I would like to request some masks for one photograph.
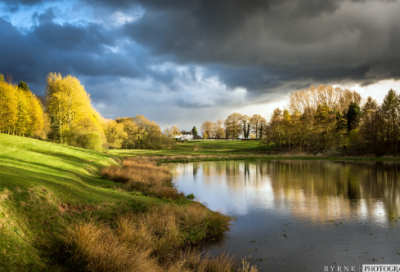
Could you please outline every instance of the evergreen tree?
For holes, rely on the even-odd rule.
[[[361,112],[360,108],[357,103],[353,102],[351,102],[346,112],[347,126],[347,132],[349,133],[351,130],[356,129],[359,127]]]
[[[399,122],[399,105],[400,107],[399,99],[399,95],[392,89],[390,89],[384,99],[382,105],[382,109],[383,115],[386,121],[387,140],[390,146],[391,151],[395,153],[397,149],[397,144],[399,132],[398,124]]]
[[[318,105],[314,118],[314,131],[317,135],[319,139],[316,143],[318,148],[320,148],[325,149],[328,145],[331,146],[331,144],[330,144],[333,139],[332,130],[333,130],[335,125],[333,121],[334,121],[336,116],[334,115],[332,110],[325,104],[323,105]]]
[[[22,81],[20,81],[18,85],[18,88],[25,91],[29,91],[29,87],[27,83]]]

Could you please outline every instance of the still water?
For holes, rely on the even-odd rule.
[[[174,176],[175,184],[186,194],[193,193],[200,202],[205,203],[210,209],[219,211],[237,218],[223,243],[208,249],[213,253],[228,251],[239,256],[252,257],[251,262],[263,271],[324,271],[325,266],[334,267],[335,271],[353,266],[359,272],[361,264],[400,264],[400,184],[399,180],[400,164],[388,163],[360,163],[317,161],[230,161],[226,162],[210,162],[167,164]]]

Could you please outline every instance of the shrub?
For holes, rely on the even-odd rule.
[[[176,141],[174,138],[170,138],[162,134],[158,134],[160,135],[152,135],[148,137],[142,145],[143,148],[150,149],[163,149],[167,150],[176,149],[177,143],[176,145]]]
[[[186,198],[192,200],[195,198],[194,194],[192,193],[187,195],[186,194]]]
[[[99,134],[95,132],[89,132],[87,133],[78,135],[76,138],[76,146],[79,147],[92,150],[101,151],[103,147],[103,143],[101,138]]]
[[[153,196],[161,198],[176,199],[180,199],[184,198],[184,194],[182,192],[178,192],[176,188],[165,186],[153,186],[149,191]]]
[[[362,135],[359,131],[358,129],[354,129],[352,130],[351,130],[347,139],[347,146],[350,152],[355,153],[356,153],[365,147],[365,143],[364,139]]]

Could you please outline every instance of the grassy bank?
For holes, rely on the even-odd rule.
[[[0,134],[0,271],[111,271],[134,271],[141,265],[155,271],[193,271],[191,267],[197,267],[199,271],[209,271],[210,265],[216,267],[215,259],[188,250],[187,246],[201,243],[213,238],[212,227],[208,227],[207,222],[216,222],[212,217],[218,216],[199,204],[191,202],[181,197],[175,200],[165,197],[160,189],[138,190],[135,185],[124,182],[113,182],[100,176],[100,170],[109,167],[119,167],[114,154],[97,152],[19,137]],[[219,226],[214,226],[214,230],[223,231],[227,221]],[[237,268],[237,263],[229,261],[227,256],[228,264]],[[197,222],[195,227],[188,222]],[[142,261],[132,263],[133,259]],[[193,216],[197,221],[189,220]],[[137,241],[148,241],[141,244]]]
[[[259,141],[227,141],[221,140],[219,141],[189,141],[185,143],[178,143],[175,150],[143,150],[138,149],[128,150],[121,149],[117,150],[109,150],[109,154],[124,155],[151,156],[172,156],[195,155],[199,156],[202,155],[250,155],[271,152],[273,152],[273,148]]]
[[[365,156],[361,157],[341,156],[333,156],[328,153],[308,153],[295,150],[279,150],[260,141],[189,141],[185,143],[179,143],[176,150],[150,150],[128,149],[108,150],[107,153],[117,156],[121,156],[150,157],[161,162],[185,162],[208,161],[239,160],[322,160],[345,161],[400,161],[400,157],[393,157],[389,156],[383,157],[372,157]]]

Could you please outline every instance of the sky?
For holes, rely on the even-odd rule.
[[[400,2],[395,0],[245,0],[48,0],[1,0],[0,5],[0,73],[13,75],[15,82],[26,81],[35,94],[44,96],[46,76],[51,72],[59,72],[63,75],[71,74],[79,79],[91,97],[93,106],[106,118],[142,115],[157,122],[162,128],[176,124],[179,128],[189,130],[195,125],[199,127],[204,120],[224,119],[234,111],[249,115],[259,114],[268,119],[275,107],[285,107],[290,92],[322,84],[331,85],[358,91],[365,97],[370,95],[380,103],[389,89],[400,90]]]

